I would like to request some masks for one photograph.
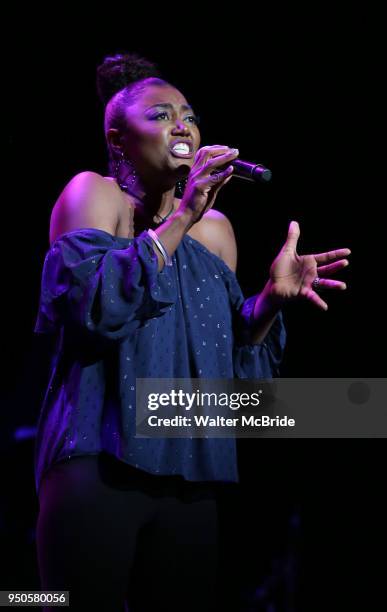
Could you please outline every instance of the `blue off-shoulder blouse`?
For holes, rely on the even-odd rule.
[[[158,271],[158,262],[150,236],[145,232],[132,239],[114,236],[103,230],[92,228],[66,232],[54,242],[46,255],[43,267],[39,308],[35,328],[35,333],[54,333],[56,337],[49,382],[38,421],[35,451],[35,478],[38,491],[43,474],[55,463],[66,458],[106,451],[125,463],[153,474],[180,475],[188,481],[239,482],[235,438],[135,438],[135,378],[269,378],[277,375],[285,343],[285,332],[281,312],[277,317],[264,342],[257,345],[243,344],[242,335],[235,333],[236,327],[250,318],[255,302],[255,296],[245,300],[235,274],[224,262],[199,242],[185,234],[173,256],[173,265]]]

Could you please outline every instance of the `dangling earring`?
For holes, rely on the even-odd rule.
[[[133,165],[131,161],[127,159],[121,150],[121,155],[119,160],[115,164],[113,174],[122,190],[128,187],[127,183],[121,182],[119,178],[119,171],[122,164],[124,163],[131,168],[129,175],[130,176],[129,181],[130,186],[134,185],[136,178],[136,172]]]
[[[177,180],[175,194],[180,200],[182,198],[184,193],[188,178],[185,179],[180,179],[178,182]]]

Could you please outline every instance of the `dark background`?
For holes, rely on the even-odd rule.
[[[219,143],[239,147],[241,159],[265,163],[274,173],[270,185],[255,185],[234,179],[220,193],[215,207],[225,213],[233,224],[239,248],[238,277],[246,297],[262,289],[270,265],[285,240],[290,219],[301,223],[300,253],[351,247],[351,266],[340,274],[349,287],[345,293],[328,294],[329,311],[325,313],[309,304],[293,304],[284,312],[289,338],[281,375],[291,377],[332,377],[365,378],[385,376],[384,333],[384,232],[382,216],[385,200],[378,186],[381,175],[382,74],[383,35],[380,18],[370,7],[324,8],[271,7],[221,8],[211,16],[208,6],[155,4],[142,13],[116,6],[83,18],[78,14],[53,14],[10,16],[6,26],[12,35],[3,53],[4,103],[2,122],[6,155],[6,173],[3,179],[3,371],[0,445],[2,472],[0,528],[6,566],[1,579],[1,588],[38,589],[34,532],[37,509],[33,479],[33,432],[47,381],[50,340],[33,335],[43,260],[47,250],[50,211],[62,188],[75,173],[89,169],[107,175],[102,109],[95,92],[95,69],[106,54],[134,50],[157,63],[166,77],[182,91],[201,118],[202,145]],[[239,440],[241,487],[236,496],[225,494],[222,507],[224,594],[232,610],[273,610],[330,609],[375,596],[377,570],[385,570],[385,502],[382,495],[385,484],[383,440],[308,439],[302,440]],[[384,559],[376,561],[378,549]]]

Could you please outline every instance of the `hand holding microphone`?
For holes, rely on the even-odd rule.
[[[193,223],[199,221],[202,217],[213,205],[220,189],[234,176],[253,182],[268,182],[271,178],[271,171],[262,165],[248,162],[237,159],[239,151],[225,146],[216,145],[202,147],[197,151],[193,165],[188,176],[183,198],[181,204],[181,210],[189,209],[192,214]]]
[[[189,212],[192,219],[192,224],[197,223],[209,209],[213,206],[218,192],[232,177],[233,169],[232,162],[234,162],[240,151],[222,145],[215,145],[201,147],[196,153],[194,161],[189,173],[183,197],[180,206],[182,212]]]

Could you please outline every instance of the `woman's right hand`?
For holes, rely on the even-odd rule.
[[[222,145],[214,145],[200,148],[197,152],[189,174],[183,197],[179,209],[180,212],[189,212],[191,219],[191,225],[199,221],[202,217],[213,205],[219,191],[232,177],[233,167],[229,164],[239,156],[239,151]],[[226,169],[219,170],[227,164]]]

